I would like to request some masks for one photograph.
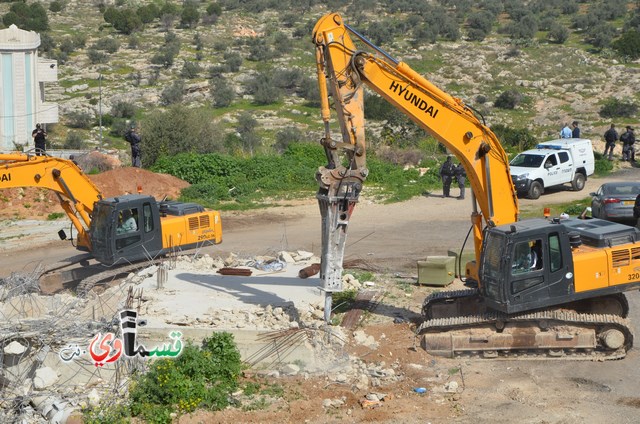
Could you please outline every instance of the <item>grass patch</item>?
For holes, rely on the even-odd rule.
[[[333,312],[334,314],[338,314],[345,313],[350,310],[354,303],[357,294],[357,290],[346,290],[341,292],[335,292],[332,294]]]
[[[57,220],[65,216],[65,214],[60,212],[56,212],[48,214],[47,219],[47,220],[52,221]]]
[[[576,201],[542,206],[544,205],[527,207],[521,209],[521,218],[539,218],[543,217],[543,210],[545,206],[550,208],[551,217],[558,217],[561,213],[566,213],[572,217],[575,217],[581,214],[585,208],[591,205],[591,196]]]

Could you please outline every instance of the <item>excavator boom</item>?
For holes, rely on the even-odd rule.
[[[47,156],[38,156],[20,153],[13,153],[9,154],[0,154],[0,189],[22,187],[33,187],[51,190],[56,193],[64,210],[78,232],[78,247],[91,251],[91,244],[88,232],[91,220],[91,214],[94,202],[101,200],[102,196],[99,190],[77,165],[69,160]]]
[[[480,258],[484,225],[495,226],[518,221],[518,202],[509,171],[508,157],[495,135],[461,100],[446,93],[402,62],[396,60],[344,23],[340,15],[333,12],[321,18],[313,30],[313,40],[316,47],[317,73],[321,98],[321,111],[326,133],[321,141],[328,159],[327,165],[319,169],[317,176],[320,187],[317,195],[322,216],[323,260],[321,275],[326,291],[340,291],[340,280],[348,222],[367,176],[363,87],[367,86],[383,97],[448,148],[462,164],[468,176],[474,195],[474,211],[471,218],[474,229],[474,242],[477,265]],[[330,128],[331,115],[329,97],[332,97],[341,132],[341,140],[332,139]],[[367,46],[370,51],[359,50],[351,39],[352,34]],[[477,268],[467,270],[468,277],[478,281]]]

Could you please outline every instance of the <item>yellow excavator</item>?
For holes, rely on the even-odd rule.
[[[220,212],[207,210],[199,204],[170,201],[156,201],[155,197],[139,194],[129,194],[105,199],[92,181],[73,161],[49,156],[38,156],[27,153],[0,154],[0,189],[20,187],[33,187],[51,190],[56,193],[63,208],[77,232],[77,249],[88,252],[103,265],[121,265],[154,258],[170,252],[197,247],[207,243],[218,244],[223,240]],[[63,240],[67,236],[61,231],[60,235]]]
[[[423,347],[432,354],[448,356],[477,356],[489,358],[519,356],[597,360],[622,358],[632,345],[633,336],[627,317],[629,307],[624,291],[640,288],[640,232],[636,228],[598,219],[541,219],[519,220],[518,200],[509,170],[508,158],[499,140],[472,108],[439,88],[404,63],[393,58],[345,23],[338,13],[322,16],[313,29],[324,134],[320,142],[326,153],[328,163],[317,171],[319,205],[322,222],[321,278],[325,292],[325,319],[329,318],[333,292],[341,291],[344,251],[349,221],[367,176],[364,107],[364,86],[376,92],[447,147],[463,165],[471,184],[473,209],[471,219],[476,259],[465,266],[467,289],[441,292],[426,297],[422,308],[423,320],[417,328]],[[332,112],[330,99],[340,128],[340,138],[334,139],[331,134]],[[357,47],[351,37],[358,38],[366,50]]]

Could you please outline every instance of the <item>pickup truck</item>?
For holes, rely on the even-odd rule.
[[[553,140],[537,144],[535,149],[524,151],[510,161],[510,171],[514,185],[519,195],[523,195],[533,199],[539,198],[546,188],[571,183],[573,191],[579,191],[583,189],[588,176],[593,174],[595,167],[595,162],[591,140],[570,138]]]

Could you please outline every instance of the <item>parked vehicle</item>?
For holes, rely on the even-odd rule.
[[[579,191],[583,189],[588,176],[592,175],[595,169],[595,162],[591,140],[585,139],[558,139],[538,144],[535,149],[525,151],[516,156],[510,163],[510,170],[514,185],[519,195],[524,195],[532,199],[538,199],[546,188],[571,183],[573,191]]]
[[[593,217],[613,221],[618,221],[636,224],[633,211],[636,198],[640,193],[640,182],[633,182],[626,181],[622,182],[616,182],[606,183],[600,186],[596,192],[590,193],[592,197],[591,207]]]

